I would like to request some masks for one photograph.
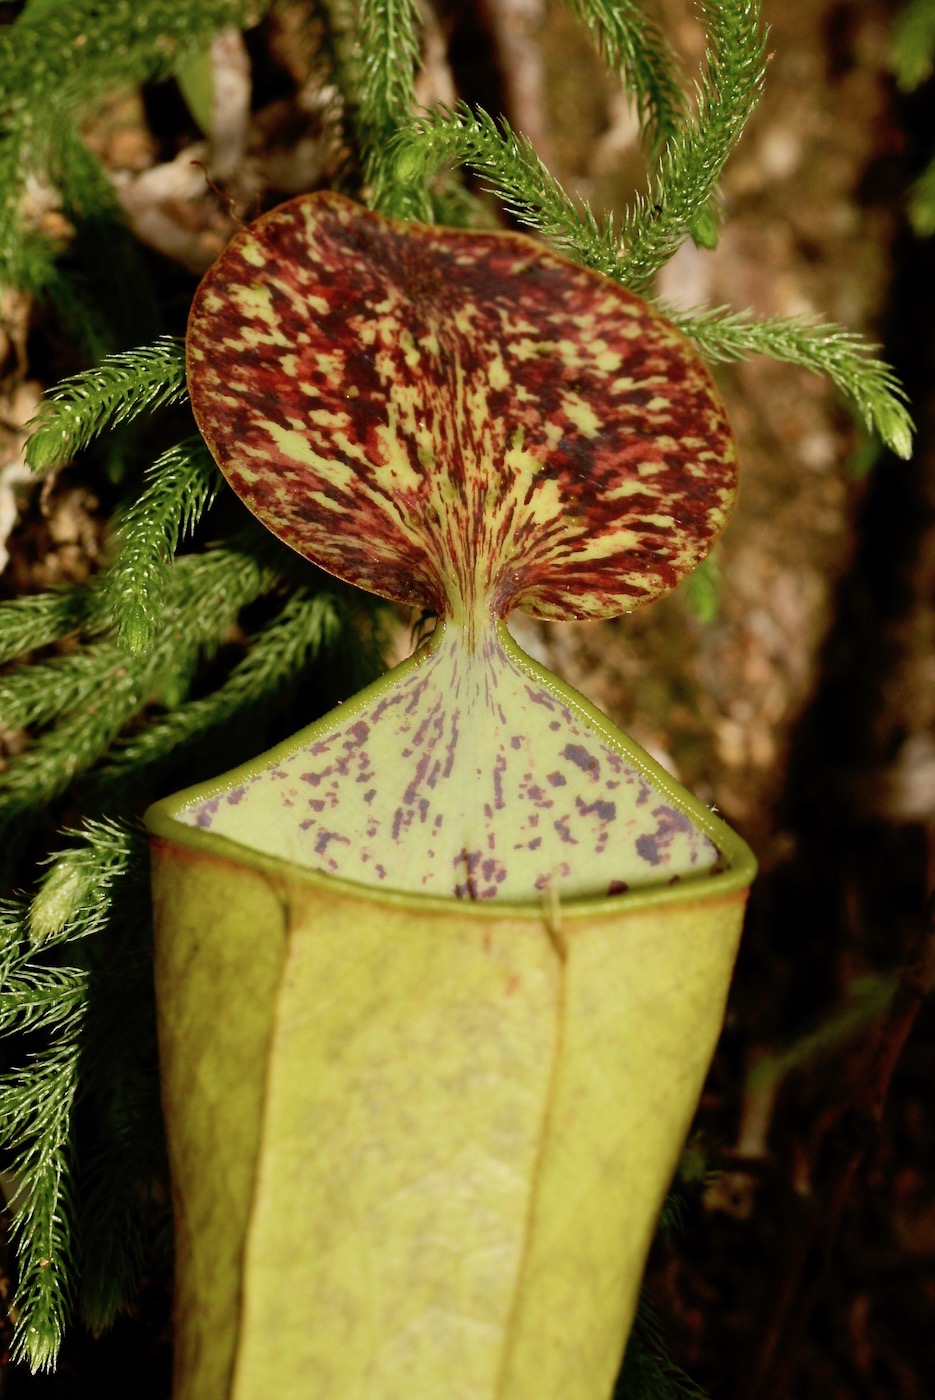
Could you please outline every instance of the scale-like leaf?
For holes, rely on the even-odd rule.
[[[198,424],[234,489],[272,531],[327,570],[381,596],[429,607],[444,616],[505,615],[516,605],[541,618],[616,616],[673,588],[705,556],[731,508],[736,474],[734,445],[717,392],[696,352],[672,325],[618,284],[545,250],[523,235],[457,231],[391,221],[329,193],[295,198],[239,233],[203,281],[194,303],[189,330],[189,387]]]

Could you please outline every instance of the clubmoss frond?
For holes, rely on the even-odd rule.
[[[651,199],[640,199],[625,215],[618,235],[610,218],[598,220],[586,202],[576,203],[551,175],[528,140],[481,110],[473,112],[463,104],[416,117],[395,139],[396,176],[404,186],[423,186],[444,164],[462,164],[476,172],[519,221],[531,227],[587,265],[640,292],[690,233],[709,246],[716,238],[716,188],[723,166],[737,143],[763,86],[765,37],[759,21],[759,0],[706,0],[702,9],[710,31],[706,70],[698,86],[698,115],[671,134],[654,176]]]
[[[906,394],[891,368],[873,355],[874,347],[857,335],[832,324],[789,318],[757,320],[748,312],[732,312],[724,308],[686,312],[665,308],[666,314],[695,341],[701,353],[711,361],[741,360],[752,354],[765,354],[827,375],[851,401],[867,427],[877,432],[894,453],[906,459],[912,454],[913,422],[906,406]]]
[[[56,718],[57,722],[0,774],[0,830],[8,829],[27,813],[44,808],[78,775],[97,761],[149,699],[169,686],[174,676],[186,683],[200,656],[212,652],[241,609],[275,584],[276,571],[247,552],[217,550],[178,559],[171,570],[162,629],[155,644],[143,655],[130,655],[116,639],[104,639],[73,655],[18,669],[5,676],[1,704],[19,719],[29,713],[33,724]],[[43,678],[52,698],[44,701],[41,695]]]
[[[333,88],[333,94],[323,115],[325,121],[334,133],[342,150],[339,156],[341,174],[336,181],[337,188],[342,188],[352,166],[359,165],[357,132],[360,119],[359,96],[363,84],[364,58],[357,40],[357,0],[316,0],[315,13],[320,16],[323,26],[323,40],[319,56],[328,71],[328,80],[321,85]]]
[[[294,592],[272,623],[254,637],[248,655],[234,668],[226,681],[207,696],[180,707],[150,723],[135,736],[118,744],[109,759],[105,775],[111,780],[129,779],[151,765],[160,764],[203,739],[206,734],[240,717],[270,707],[295,686],[322,649],[334,643],[344,623],[343,610],[332,593],[309,595],[305,589]]]
[[[39,409],[26,449],[26,461],[35,471],[44,471],[69,460],[105,429],[130,420],[142,413],[170,403],[178,402],[186,397],[184,343],[179,337],[163,336],[153,344],[107,356],[101,364],[61,382]]]
[[[0,678],[0,709],[7,724],[14,729],[43,726],[60,716],[83,710],[97,700],[100,687],[120,678],[115,674],[123,658],[111,642],[99,642],[49,660],[12,669]]]
[[[123,823],[105,820],[87,823],[83,830],[65,832],[80,842],[50,858],[48,869],[29,908],[29,930],[32,943],[46,942],[66,933],[69,939],[85,938],[100,931],[108,914],[114,888],[126,875],[132,860],[140,856],[140,833]]]
[[[112,0],[104,7],[96,0],[75,0],[44,10],[40,18],[33,20],[28,9],[17,21],[0,32],[0,106],[15,113],[25,110],[36,113],[49,105],[86,107],[105,92],[136,86],[149,79],[168,76],[181,55],[205,46],[217,29],[229,26],[241,28],[256,21],[266,7],[264,0],[148,0],[144,6],[132,0]]]
[[[13,1220],[11,1235],[18,1259],[19,1283],[14,1303],[18,1317],[11,1350],[14,1359],[26,1361],[34,1372],[53,1368],[72,1301],[74,1268],[73,1213],[70,1186],[72,1120],[79,1079],[81,1016],[72,1017],[47,1048],[33,1057],[26,1068],[6,1075],[0,1085],[0,1142],[15,1149],[10,1176],[18,1183],[11,1204]]]
[[[44,164],[51,180],[58,192],[67,211],[81,219],[108,219],[117,220],[121,217],[119,201],[102,163],[82,141],[74,121],[57,115],[57,119],[50,123],[48,136],[49,148]]]
[[[80,1170],[82,1189],[76,1206],[81,1247],[81,1274],[78,1300],[82,1318],[95,1334],[106,1329],[136,1290],[154,1216],[154,1194],[165,1172],[155,1042],[155,1010],[152,975],[148,848],[142,829],[88,822],[86,843],[63,854],[66,865],[87,875],[96,863],[106,892],[90,916],[98,919],[101,934],[87,945],[92,971],[82,1066],[83,1086]],[[118,878],[115,863],[118,858],[123,868]]]
[[[95,0],[75,0],[68,5],[57,5],[33,14],[30,7],[13,23],[0,30],[0,273],[11,283],[37,292],[35,259],[30,251],[31,232],[19,216],[28,177],[49,177],[59,132],[107,92],[138,86],[147,81],[168,76],[186,54],[203,48],[218,29],[231,25],[241,27],[257,21],[270,0],[150,0],[143,6],[131,0],[112,0],[104,7]]]
[[[692,573],[688,575],[681,586],[684,592],[690,609],[695,618],[704,625],[709,625],[716,621],[719,615],[723,588],[723,577],[718,562],[716,545],[714,550],[705,557]]]
[[[150,467],[144,489],[125,514],[119,528],[119,549],[102,583],[102,602],[110,608],[120,641],[131,653],[141,653],[152,647],[165,603],[172,558],[181,539],[190,533],[217,496],[224,480],[200,438],[192,438],[168,450]]]
[[[685,1373],[669,1359],[667,1347],[659,1321],[645,1297],[641,1295],[613,1400],[704,1400],[704,1394]]]
[[[123,675],[117,666],[101,666],[101,681],[117,682],[99,709],[83,708],[63,719],[34,742],[0,778],[0,832],[9,832],[31,814],[40,812],[65,791],[73,780],[98,760],[122,730],[141,709],[147,693],[139,688],[136,675]]]
[[[87,974],[84,969],[58,965],[51,966],[35,963],[36,948],[30,924],[31,909],[22,903],[6,902],[0,910],[0,1031],[35,1030],[50,1027],[61,1033],[74,1031],[87,999]],[[29,1096],[23,1100],[25,1109],[29,1111]],[[0,1139],[4,1129],[0,1123]]]
[[[765,34],[760,23],[760,0],[702,0],[701,8],[708,34],[706,69],[697,87],[698,109],[696,118],[669,140],[654,174],[650,198],[638,200],[622,219],[621,236],[626,249],[617,276],[635,291],[643,291],[699,220],[710,217],[711,204],[724,166],[736,145],[761,93],[765,71]]]
[[[113,330],[102,299],[94,290],[90,280],[83,270],[68,266],[58,261],[56,251],[50,248],[46,264],[39,268],[23,268],[11,279],[13,283],[49,305],[82,361],[93,364],[99,363],[116,349]]]
[[[37,1030],[50,1027],[60,1030],[82,1015],[87,996],[87,975],[76,968],[39,968],[28,966],[22,969],[5,972],[0,990],[0,1031],[7,1032],[13,1029]]]
[[[455,163],[473,169],[516,217],[583,262],[640,292],[690,233],[708,246],[716,240],[716,193],[719,177],[758,99],[763,83],[765,37],[759,19],[759,0],[705,0],[702,8],[709,34],[706,68],[698,86],[698,114],[672,132],[654,175],[651,198],[639,200],[625,213],[618,236],[610,218],[598,221],[585,201],[577,205],[545,167],[529,141],[483,111],[472,112],[464,105],[416,117],[395,139],[397,177],[405,186],[424,183],[443,165]]]
[[[390,150],[392,140],[398,130],[409,123],[415,107],[415,76],[420,55],[418,7],[413,0],[359,0],[358,42],[363,58],[356,114],[364,179],[369,188],[369,201],[372,207],[399,217],[428,220],[432,214],[426,190],[413,184],[401,185],[395,178]]]
[[[680,128],[685,119],[687,106],[679,75],[679,62],[657,19],[644,4],[631,0],[566,0],[579,22],[587,27],[607,66],[619,75],[624,89],[636,104],[644,147],[651,159],[656,159],[659,151]]]
[[[890,45],[890,64],[902,92],[912,92],[930,78],[935,68],[935,0],[910,0],[893,21]],[[909,204],[909,218],[915,233],[921,237],[927,237],[935,233],[935,158],[911,187]]]
[[[12,1153],[11,1176],[17,1185],[11,1204],[20,1283],[15,1302],[18,1315],[12,1353],[36,1370],[52,1369],[73,1298],[77,1261],[75,1209],[72,1200],[74,1122],[79,1086],[87,1094],[88,1060],[117,1064],[123,1072],[129,1061],[118,1039],[108,1033],[106,1048],[93,1032],[101,1017],[93,1015],[92,974],[87,955],[114,922],[115,899],[119,893],[120,938],[107,964],[119,973],[120,958],[131,948],[140,963],[136,981],[148,979],[146,961],[138,958],[139,941],[128,937],[127,907],[145,886],[145,840],[140,831],[103,821],[73,834],[80,843],[56,856],[32,905],[8,904],[0,911],[0,1030],[45,1031],[49,1043],[22,1066],[0,1076],[0,1143]],[[132,1028],[122,1039],[132,1041],[140,1022],[148,1025],[146,988],[135,987],[131,998],[119,993],[108,999]],[[37,934],[44,938],[42,956],[53,946],[80,940],[84,954],[78,966],[38,961]],[[99,1241],[86,1235],[86,1249],[93,1252]],[[116,1254],[110,1242],[108,1258],[119,1264],[119,1244]],[[152,1159],[137,1179],[145,1181],[152,1170]],[[151,1120],[158,1123],[158,1114],[151,1104]]]
[[[41,291],[53,268],[56,252],[55,246],[47,238],[38,238],[25,227],[20,217],[20,210],[27,184],[29,168],[24,138],[17,129],[11,130],[9,122],[0,118],[0,280],[35,294]]]
[[[579,207],[550,173],[527,138],[513,131],[503,117],[498,122],[481,109],[473,113],[464,103],[453,109],[440,108],[416,119],[395,140],[397,178],[404,183],[427,182],[440,167],[452,164],[464,165],[476,172],[520,222],[535,229],[583,263],[608,275],[618,276],[620,264],[618,242],[611,219],[598,221],[585,201]]]
[[[67,592],[44,593],[3,602],[0,608],[0,665],[60,639],[71,632],[80,630],[87,634],[103,630],[109,623],[96,591],[90,587]],[[4,680],[0,676],[0,688]]]
[[[74,119],[54,109],[47,115],[44,150],[33,152],[58,195],[65,215],[77,231],[68,248],[68,261],[54,267],[38,292],[53,305],[70,339],[91,363],[157,333],[161,323],[149,268],[127,223],[113,185],[100,159],[88,149]],[[39,144],[39,130],[35,130],[34,143]]]
[[[911,188],[909,204],[909,218],[915,233],[921,237],[927,237],[935,233],[935,159],[933,159]]]
[[[935,0],[910,0],[893,21],[890,43],[890,63],[902,92],[912,91],[928,79],[935,68]]]
[[[83,1322],[95,1336],[107,1330],[137,1292],[150,1237],[153,1187],[161,1172],[164,1148],[162,1139],[157,1064],[152,1050],[151,995],[145,981],[149,974],[148,964],[140,959],[135,985],[126,979],[111,988],[126,1021],[136,1018],[137,1026],[127,1026],[120,1038],[124,1053],[101,1080],[96,1106],[97,1130],[95,1147],[81,1158],[83,1189],[79,1206],[80,1234],[84,1245],[78,1303]],[[114,1041],[108,1037],[104,1048],[112,1058]],[[129,1047],[127,1029],[137,1044]]]

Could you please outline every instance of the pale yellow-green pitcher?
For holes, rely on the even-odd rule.
[[[522,653],[506,629],[513,606],[541,617],[610,616],[666,592],[703,556],[725,520],[734,491],[734,450],[715,388],[682,337],[632,295],[515,235],[471,234],[393,223],[328,194],[294,200],[239,234],[200,288],[189,329],[190,390],[198,423],[227,477],[252,510],[289,543],[340,577],[439,614],[433,639],[376,684],[251,764],[151,808],[160,1052],[177,1227],[177,1400],[608,1400],[619,1365],[655,1220],[682,1145],[719,1030],[754,860],[744,843],[584,700]]]

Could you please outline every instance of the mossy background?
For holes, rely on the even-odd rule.
[[[935,1308],[935,1022],[930,1002],[918,1014],[875,1125],[861,1092],[900,971],[911,963],[935,876],[935,368],[933,248],[906,221],[907,193],[931,154],[933,84],[900,94],[887,55],[901,5],[880,0],[766,0],[771,55],[765,95],[722,183],[726,222],[714,251],[687,242],[663,271],[659,290],[670,299],[777,315],[823,315],[880,340],[910,392],[920,435],[910,463],[886,455],[825,378],[761,357],[718,370],[743,457],[741,502],[711,569],[672,598],[621,622],[526,628],[523,643],[592,699],[751,841],[762,864],[724,1033],[679,1182],[677,1219],[658,1241],[646,1285],[674,1358],[711,1397],[856,1400],[930,1395]],[[0,504],[12,521],[0,599],[23,599],[95,578],[115,553],[116,513],[139,493],[146,468],[191,428],[178,405],[119,429],[38,484],[21,469],[24,429],[44,390],[109,353],[182,332],[193,286],[241,220],[296,192],[348,179],[348,148],[335,139],[329,73],[314,58],[336,5],[279,4],[241,37],[231,32],[218,61],[229,85],[225,122],[204,134],[204,67],[138,89],[134,70],[107,86],[81,119],[80,136],[108,173],[107,190],[89,183],[64,203],[40,184],[27,192],[32,231],[52,247],[60,273],[50,292],[5,289],[0,307]],[[643,180],[637,122],[570,9],[556,0],[444,0],[430,18],[419,99],[479,103],[530,137],[556,177],[600,211],[624,206]],[[4,838],[12,891],[31,890],[40,861],[82,813],[135,816],[150,798],[229,766],[323,712],[378,665],[378,625],[393,656],[408,650],[411,620],[375,615],[342,593],[326,660],[310,639],[282,686],[269,684],[261,722],[232,721],[174,759],[164,749],[117,801],[94,769],[78,787],[56,793],[29,831],[14,821]],[[165,1200],[153,1184],[141,1289],[100,1341],[73,1326],[54,1376],[5,1367],[3,1395],[71,1400],[112,1387],[164,1400],[169,1389],[169,1256]],[[207,701],[288,607],[286,586],[319,597],[321,579],[277,555],[265,564],[275,582],[239,609],[189,673],[146,695],[123,737],[145,742],[146,722],[172,716],[180,695]],[[659,14],[689,73],[701,59],[704,34],[688,3],[664,0]],[[194,552],[249,528],[237,503],[222,495],[185,549]],[[0,755],[8,776],[31,750],[28,730],[0,724]],[[855,1141],[863,1154],[845,1202],[837,1163],[855,1160]],[[7,1255],[0,1293],[11,1300],[16,1264]],[[0,21],[9,25],[24,7],[0,4]],[[4,1051],[18,1065],[35,1040]],[[123,224],[105,217],[115,199]],[[641,1394],[632,1372],[625,1395]]]

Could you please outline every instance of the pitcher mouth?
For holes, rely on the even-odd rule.
[[[536,917],[557,906],[570,915],[639,902],[715,896],[748,887],[755,872],[754,858],[742,840],[584,699],[525,655],[498,621],[472,654],[459,647],[456,631],[440,626],[428,644],[372,686],[284,743],[219,778],[165,798],[146,813],[150,831],[178,846],[255,866],[277,876],[327,882],[359,896],[416,902],[419,907],[463,907]]]

